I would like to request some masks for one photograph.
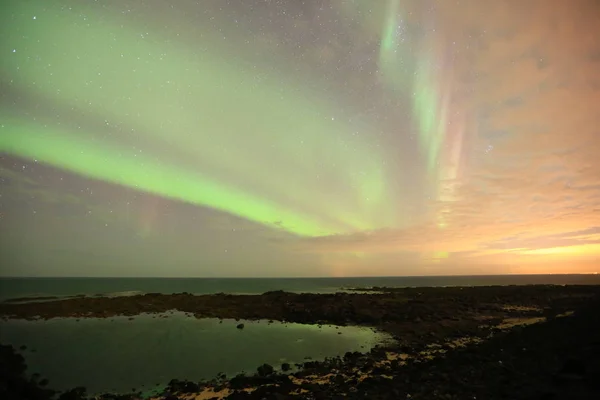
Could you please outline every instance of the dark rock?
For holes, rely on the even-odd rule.
[[[170,392],[175,393],[184,393],[182,394],[190,393],[194,393],[199,392],[200,388],[198,384],[193,382],[183,380],[172,379],[168,384],[168,388]]]
[[[252,379],[242,374],[239,374],[235,376],[230,380],[229,384],[232,389],[242,389],[250,385]]]
[[[140,396],[137,394],[113,394],[107,393],[109,394],[103,394],[95,398],[98,400],[139,400]]]
[[[245,325],[242,323],[241,323],[237,325],[236,328],[242,330],[240,329],[244,329]]]
[[[281,366],[281,370],[284,371],[288,371],[292,368],[291,367],[289,363],[283,363]]]
[[[60,394],[60,395],[57,400],[86,400],[87,396],[87,393],[86,388],[82,387],[78,387],[71,389]]]
[[[35,400],[49,400],[54,397],[56,392],[52,390],[44,388],[37,383],[39,376],[28,378],[26,375],[26,368],[25,359],[12,346],[0,344],[0,399],[5,400],[16,400],[24,398]]]
[[[302,383],[300,386],[300,388],[306,390],[311,393],[313,393],[313,395],[321,390],[321,386],[320,384],[312,383],[306,382],[308,383]]]
[[[381,288],[377,294],[293,294],[279,291],[258,296],[210,295],[149,295],[124,298],[93,298],[63,299],[59,302],[0,304],[0,318],[23,318],[27,319],[75,316],[80,318],[84,309],[87,317],[109,318],[119,315],[130,317],[142,312],[160,313],[175,309],[200,317],[274,320],[315,324],[356,324],[374,327],[399,339],[400,343],[374,349],[367,354],[347,353],[344,357],[304,363],[302,371],[292,374],[299,378],[314,374],[335,373],[331,384],[308,386],[313,391],[298,398],[328,398],[362,399],[405,398],[410,394],[412,400],[484,398],[494,400],[503,398],[538,399],[545,393],[553,393],[557,399],[586,398],[576,395],[600,387],[597,377],[599,353],[592,354],[600,325],[598,314],[600,286],[537,286],[436,288]],[[285,374],[278,374],[261,366],[255,376],[236,376],[226,383],[213,380],[212,384],[239,391],[231,394],[235,398],[282,398],[298,388]],[[386,351],[416,355],[432,343],[442,344],[464,336],[486,338],[482,344],[461,349],[454,349],[447,345],[443,347],[447,352],[442,358],[395,361],[382,365],[378,362],[386,359]],[[507,331],[498,330],[492,338],[487,337],[494,329],[483,325],[494,326],[507,317],[553,315],[575,310],[574,316]],[[182,383],[176,381],[168,391],[168,395],[201,389],[202,385]],[[0,362],[0,398],[12,400],[19,397],[3,396],[5,366]],[[547,311],[505,311],[504,305],[527,306]],[[24,367],[17,362],[15,367],[20,373],[5,372],[12,376],[24,377]],[[20,383],[41,390],[35,378]],[[247,387],[259,388],[249,394],[240,390]],[[355,370],[368,375],[359,382]],[[50,399],[27,394],[33,400]]]
[[[277,290],[273,291],[268,291],[262,294],[264,296],[282,296],[288,294],[288,293],[282,290]]]
[[[265,363],[265,364],[262,365],[258,367],[257,371],[259,376],[267,376],[273,374],[274,370],[274,368],[270,365]]]
[[[226,399],[230,400],[247,399],[251,399],[253,396],[251,394],[244,391],[236,391],[227,396]]]
[[[564,374],[577,375],[581,377],[585,376],[586,370],[586,366],[583,360],[570,358],[566,360],[562,368],[558,373]]]

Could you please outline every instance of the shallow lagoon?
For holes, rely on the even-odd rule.
[[[366,352],[379,343],[390,338],[368,328],[323,326],[261,321],[244,321],[209,319],[198,319],[178,312],[166,314],[140,315],[131,320],[127,317],[96,319],[57,318],[45,321],[10,320],[0,322],[0,342],[10,344],[18,348],[22,345],[28,346],[22,352],[29,367],[28,374],[39,373],[50,381],[50,388],[61,390],[84,385],[90,394],[103,392],[124,393],[132,390],[146,392],[164,385],[172,378],[194,380],[212,379],[221,372],[231,376],[244,371],[252,374],[260,364],[267,363],[277,367],[286,362],[292,364],[305,361],[307,357],[316,360],[341,355],[349,351]],[[244,323],[244,329],[235,328],[240,323]]]

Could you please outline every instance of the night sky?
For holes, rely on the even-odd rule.
[[[4,0],[0,17],[0,276],[335,276],[592,272],[599,269],[600,247],[600,2],[593,0],[169,0]]]

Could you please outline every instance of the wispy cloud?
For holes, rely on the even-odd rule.
[[[463,259],[504,252],[508,254],[559,247],[594,245],[600,243],[600,114],[600,63],[597,56],[600,52],[600,5],[593,1],[572,1],[484,2],[468,1],[457,5],[439,1],[440,35],[465,40],[471,45],[464,47],[462,70],[457,76],[476,77],[462,82],[467,108],[477,122],[470,155],[471,161],[455,195],[456,201],[431,203],[432,215],[444,208],[448,218],[447,228],[441,229],[432,222],[399,230],[389,230],[307,239],[297,245],[302,251],[327,252],[365,251],[374,253],[405,251],[422,252],[448,251]],[[474,32],[480,35],[477,47],[472,37]]]
[[[411,136],[411,93],[401,100],[388,93],[377,69],[377,48],[387,1],[352,3],[362,9],[340,18],[339,8],[290,1],[291,7],[307,8],[289,33],[286,16],[269,18],[272,30],[255,29],[254,48],[245,47],[250,59],[263,58],[277,72],[303,71],[298,78],[314,77],[313,87],[327,84],[340,108],[347,102],[351,120],[366,116],[382,125],[370,126],[364,140],[375,143],[381,129],[381,147],[391,147],[387,161],[399,166],[384,183],[406,192],[406,225],[401,229],[385,229],[303,239],[279,229],[276,224],[265,226],[224,213],[70,175],[62,171],[45,170],[29,159],[25,171],[13,162],[0,160],[3,214],[0,244],[14,255],[14,269],[45,262],[42,247],[50,254],[69,253],[75,271],[77,262],[91,254],[102,254],[96,265],[106,264],[107,253],[117,262],[121,253],[126,261],[166,265],[174,258],[186,267],[177,273],[192,275],[199,270],[217,275],[256,275],[252,268],[266,275],[331,274],[338,275],[367,275],[530,271],[515,268],[519,264],[561,265],[565,259],[576,260],[588,271],[600,256],[600,3],[596,0],[470,0],[402,3],[405,7],[402,23],[407,25],[407,72],[429,49],[417,38],[430,34],[430,44],[452,59],[452,71],[437,77],[451,93],[449,109],[464,119],[464,135],[446,135],[446,146],[460,149],[460,174],[444,174],[443,160],[436,198],[422,199],[434,174],[428,174],[416,153],[420,143]],[[1,101],[25,119],[34,114],[44,120],[63,115],[62,126],[89,124],[99,136],[111,134],[125,149],[134,145],[125,134],[105,124],[105,117],[95,110],[84,116],[32,95],[28,89],[4,91]],[[188,155],[145,137],[137,147],[162,153],[162,162],[204,166],[201,155]],[[180,24],[191,54],[196,50],[198,31],[193,30],[199,5],[189,4],[172,16]],[[232,24],[229,8],[209,5],[208,9]],[[148,9],[147,19],[163,29],[168,20]],[[219,39],[215,46],[226,46],[221,31],[207,27],[203,29]],[[141,237],[134,232],[141,226],[155,234]],[[238,24],[231,29],[232,36],[246,34]],[[136,124],[123,124],[123,131],[140,131]],[[337,195],[334,181],[327,190]],[[35,206],[45,209],[32,217]],[[358,19],[367,18],[364,28]],[[337,23],[321,23],[328,18]],[[55,265],[63,263],[57,255]]]

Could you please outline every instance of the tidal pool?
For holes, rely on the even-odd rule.
[[[391,339],[386,335],[363,327],[320,326],[278,322],[199,319],[176,312],[163,314],[145,314],[134,317],[116,317],[103,319],[91,318],[59,318],[42,321],[9,320],[0,322],[0,342],[18,347],[25,345],[26,349],[21,351],[27,361],[29,374],[38,373],[50,381],[49,388],[64,390],[78,386],[85,386],[91,395],[105,392],[124,393],[134,390],[148,393],[163,386],[172,378],[196,381],[213,378],[221,372],[230,377],[241,372],[254,373],[259,364],[268,363],[277,368],[283,363],[299,363],[309,358],[315,360],[341,355],[349,351],[368,351],[377,344]],[[235,328],[240,323],[244,323],[244,329]]]

